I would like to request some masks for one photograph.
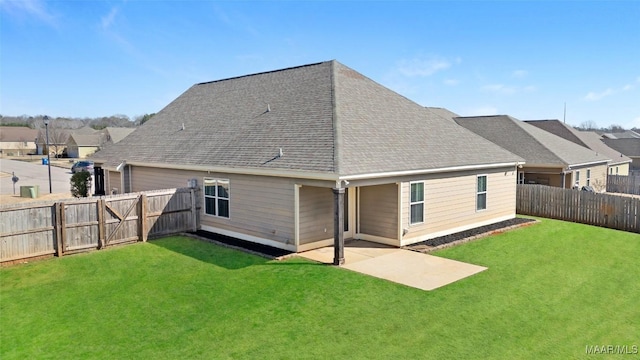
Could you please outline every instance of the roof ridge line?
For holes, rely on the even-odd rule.
[[[194,85],[203,85],[221,82],[231,80],[239,79],[252,76],[261,75],[280,72],[290,70],[307,67],[320,65],[321,64],[335,61],[334,59],[329,61],[325,61],[314,63],[284,68],[280,69],[261,72],[254,73],[227,78],[210,81],[198,83]]]

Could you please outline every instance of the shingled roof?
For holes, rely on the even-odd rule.
[[[570,126],[558,120],[527,120],[525,122],[558,136],[594,151],[608,157],[613,161],[609,165],[614,165],[633,161],[629,157],[625,156],[618,151],[608,146],[601,141],[601,136],[595,132],[579,131]]]
[[[348,175],[375,174],[399,171],[424,170],[518,162],[521,158],[457,125],[434,114],[418,104],[380,85],[335,60],[309,65],[197,84],[193,86],[123,140],[96,153],[93,158],[111,168],[124,160],[130,163],[142,163],[160,167],[173,166],[203,169],[207,167],[227,168],[287,170],[327,174]]]
[[[561,166],[566,167],[599,162],[606,163],[610,158],[591,150],[507,115],[496,115],[494,116],[462,117],[455,118],[456,122],[462,126],[514,153],[521,156],[525,159],[527,166]]]
[[[604,139],[602,140],[606,145],[619,151],[627,156],[632,157],[640,157],[640,139],[632,138],[625,138],[621,139]]]

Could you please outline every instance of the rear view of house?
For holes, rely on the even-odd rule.
[[[356,238],[399,246],[515,217],[516,175],[521,158],[371,80],[335,60],[194,85],[125,139],[96,153],[92,159],[105,170],[105,188],[115,193],[184,186],[190,181],[202,188],[201,229],[293,251],[299,251],[340,243],[345,238]],[[335,263],[342,261],[337,253]]]

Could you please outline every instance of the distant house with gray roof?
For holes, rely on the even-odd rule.
[[[509,219],[515,217],[516,169],[522,158],[447,120],[336,61],[314,64],[196,84],[119,143],[106,147],[92,156],[97,165],[105,170],[105,188],[114,192],[128,192],[184,186],[193,178],[202,189],[201,226],[203,230],[293,251],[301,251],[341,243],[346,238],[362,239],[397,246],[401,246],[460,231]],[[343,261],[337,253],[334,263]]]
[[[36,150],[36,146],[35,142],[38,132],[37,130],[26,127],[19,127],[7,126],[5,127],[0,127],[0,155],[5,156],[22,155],[26,155],[30,153],[34,153]]]
[[[526,162],[519,171],[518,178],[519,183],[540,184],[565,188],[580,187],[587,185],[592,186],[599,191],[606,190],[607,170],[607,163],[611,161],[610,157],[584,147],[529,124],[507,115],[496,115],[493,116],[459,117],[454,120],[462,126],[512,152],[524,158]]]
[[[605,138],[601,140],[608,146],[618,151],[623,154],[632,159],[631,170],[640,170],[640,138],[627,138],[611,139]]]
[[[590,131],[579,131],[570,126],[558,120],[527,120],[526,123],[537,127],[587,148],[612,159],[608,164],[608,174],[613,175],[619,175],[628,176],[632,159],[626,156],[620,152],[606,145],[602,140],[602,138],[598,133]]]

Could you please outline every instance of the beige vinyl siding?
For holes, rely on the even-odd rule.
[[[572,171],[573,184],[577,183],[576,182],[576,172],[579,171],[580,172],[579,185],[581,187],[587,185],[587,170],[590,170],[590,184],[594,189],[596,191],[600,192],[606,190],[607,168],[607,164],[597,166],[588,166],[576,168]]]
[[[201,172],[167,169],[160,169],[144,167],[132,167],[132,191],[138,191],[179,187],[186,187],[188,179],[197,178],[198,186],[202,187],[204,178],[221,179],[228,179],[230,183],[230,217],[226,219],[204,214],[204,209],[201,210],[201,222],[202,226],[208,226],[287,244],[294,244],[294,182],[290,179],[273,177]]]
[[[612,165],[608,168],[612,169],[611,175],[629,176],[629,171],[630,167],[628,162],[623,164]]]
[[[453,174],[437,178],[425,179],[425,220],[423,224],[409,225],[409,205],[410,189],[409,182],[402,182],[402,218],[403,228],[408,231],[403,237],[402,245],[404,245],[455,232],[465,228],[470,228],[477,224],[483,224],[495,222],[515,217],[516,191],[516,172],[514,168],[475,173]],[[476,199],[477,175],[487,175],[487,209],[476,211]]]
[[[316,241],[330,239],[334,236],[333,200],[334,196],[331,188],[325,188],[306,186],[302,186],[299,190],[299,232],[299,241],[301,245],[307,244]]]
[[[398,235],[398,189],[396,184],[386,184],[382,185],[361,187],[359,193],[360,219],[360,234],[364,234],[393,239],[397,239]]]
[[[121,173],[116,171],[105,171],[106,176],[105,177],[105,192],[110,195],[114,190],[118,194],[122,193],[121,177]]]

